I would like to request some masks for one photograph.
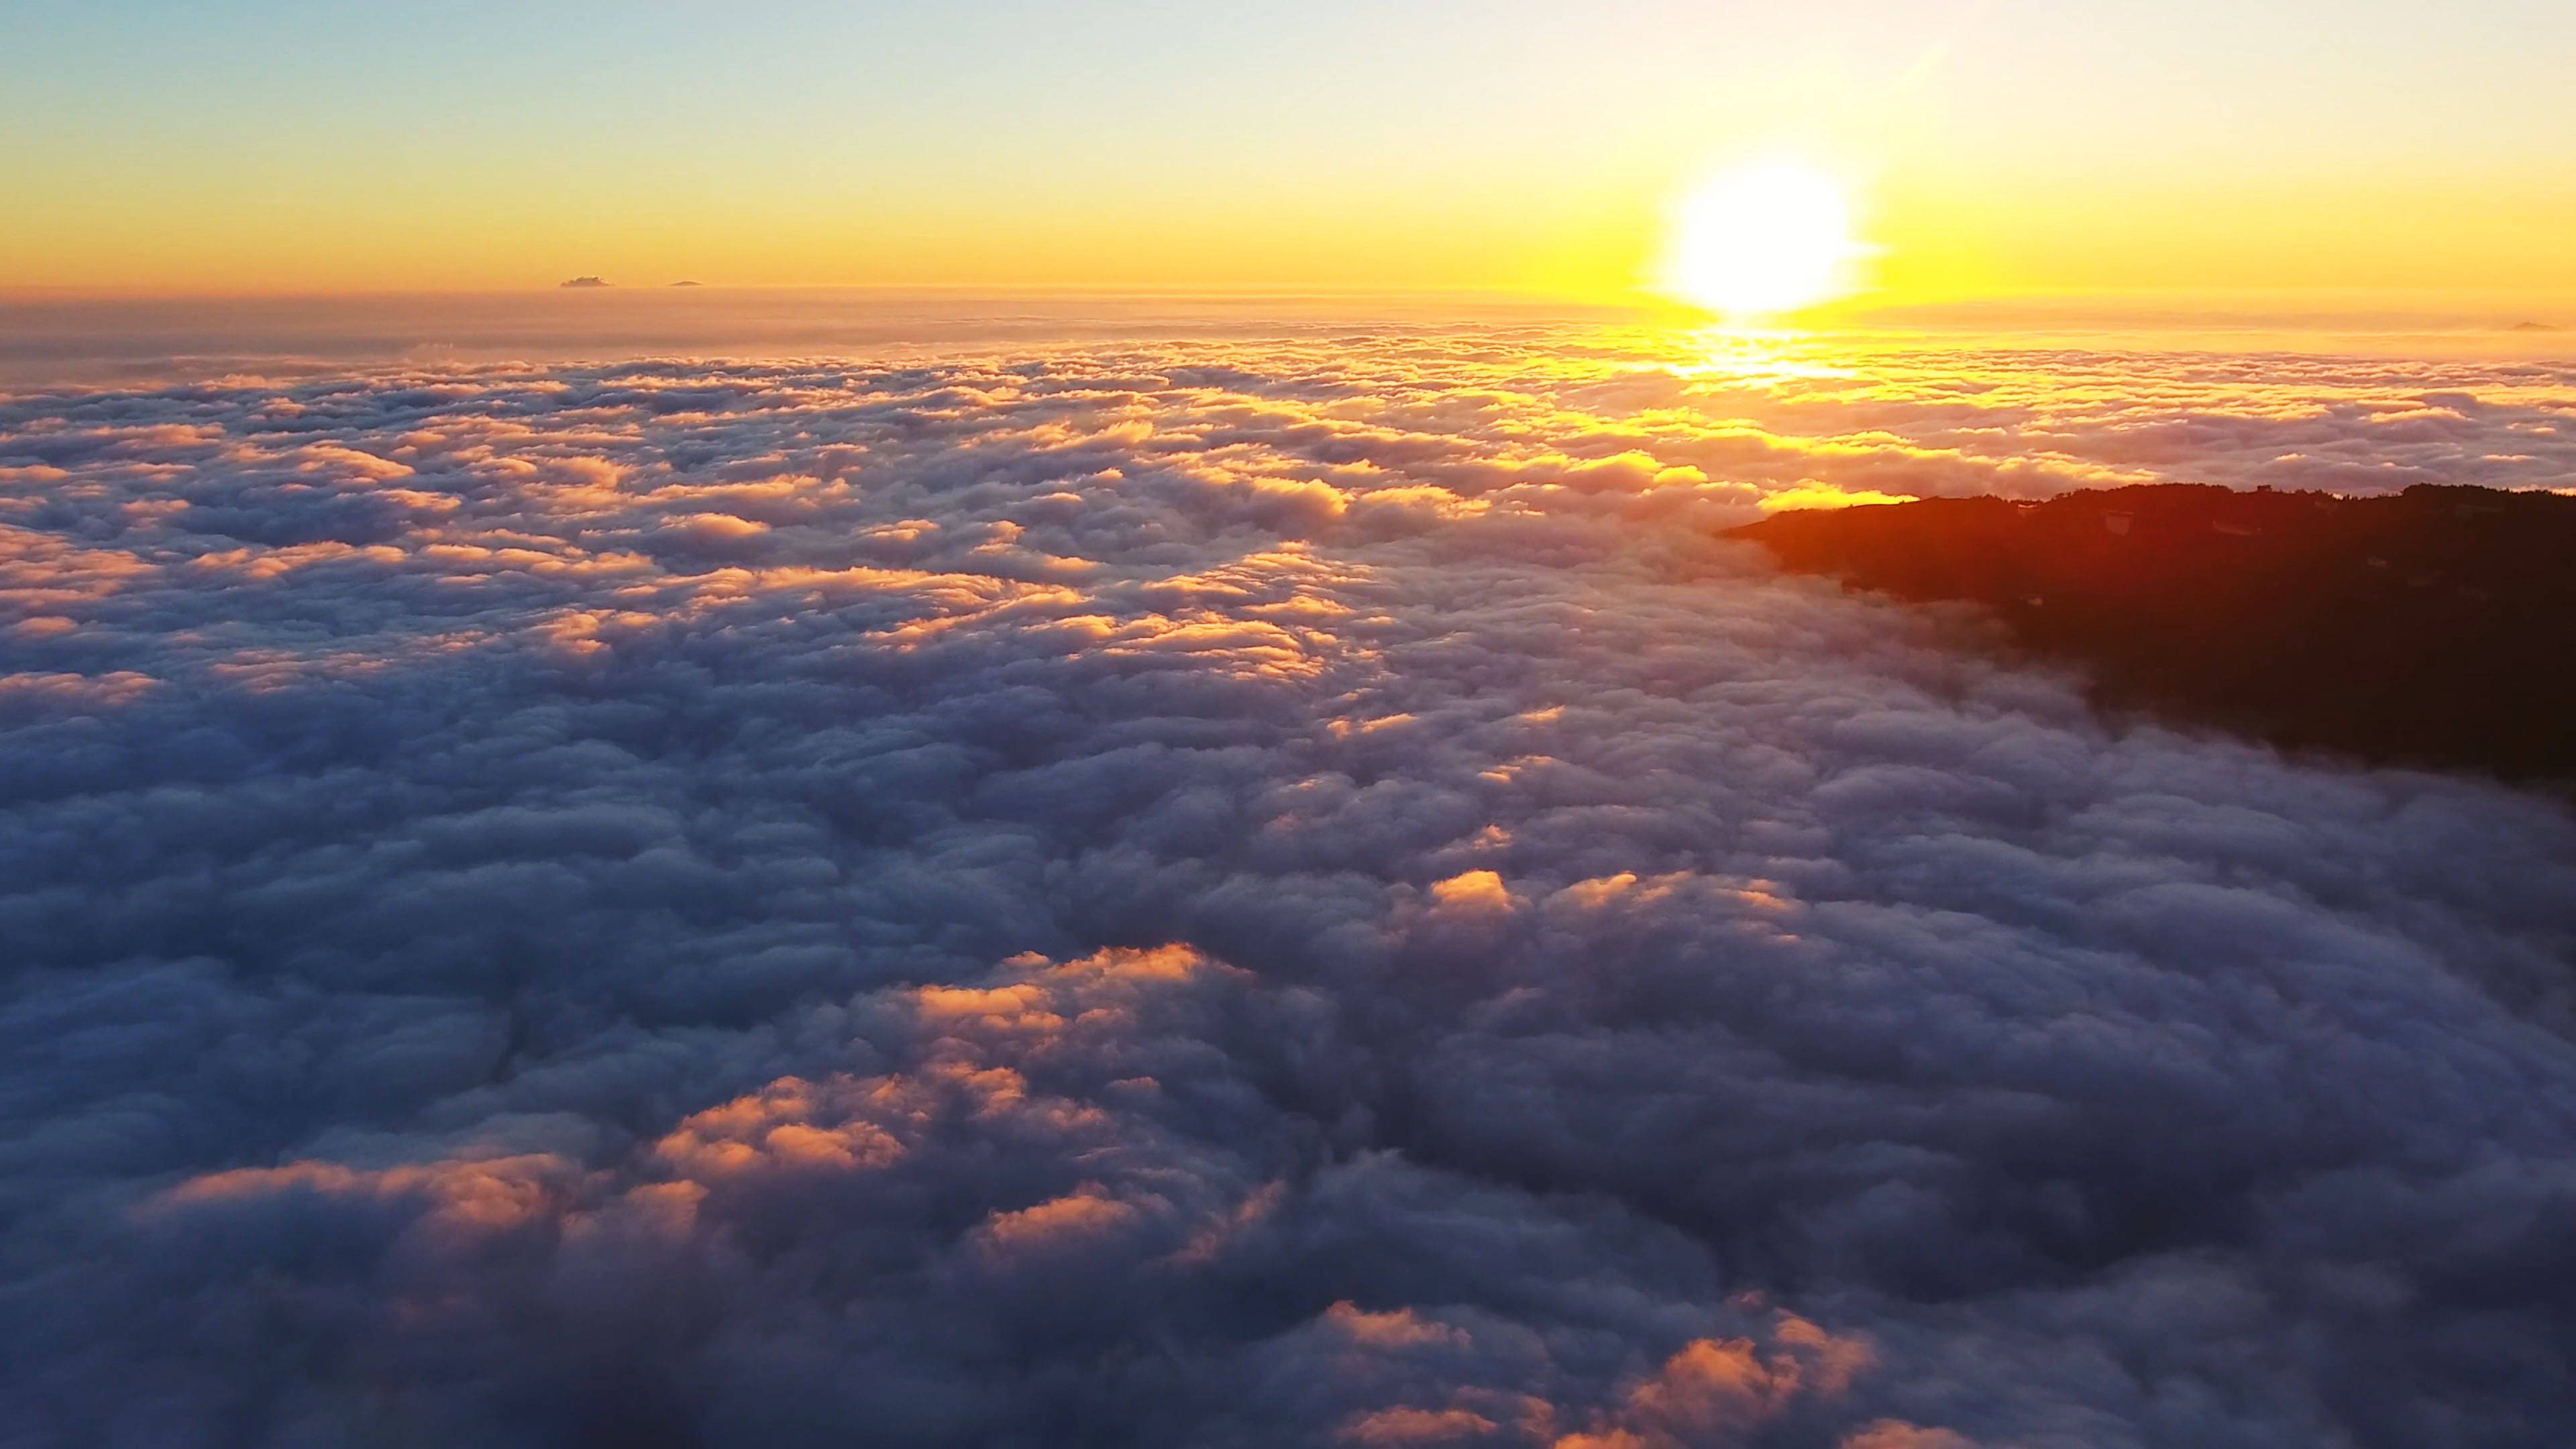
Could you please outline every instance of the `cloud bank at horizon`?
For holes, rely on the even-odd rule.
[[[1601,349],[1474,335],[1306,347],[1093,347],[904,367],[687,364],[455,371],[0,400],[1,922],[18,950],[0,1023],[12,1443],[1074,1443],[1989,1446],[2559,1443],[2574,1425],[2576,827],[2557,806],[2470,781],[2290,765],[2253,746],[2099,722],[2068,683],[1958,654],[1925,618],[1779,574],[1709,532],[1799,490],[2037,493],[2159,476],[2341,487],[2567,478],[2576,391],[2530,369],[2414,377],[2398,364],[2008,356],[1862,374],[1692,378]]]

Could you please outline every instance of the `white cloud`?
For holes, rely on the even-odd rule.
[[[1719,1442],[1868,1445],[2555,1442],[2576,1417],[2563,1231],[2576,1182],[2576,1053],[2566,1034],[2576,829],[2556,806],[2463,781],[2293,768],[2248,745],[2104,727],[2065,684],[1950,653],[1921,619],[1795,579],[1709,534],[1787,488],[2037,491],[2138,476],[2267,481],[2281,452],[2438,470],[2521,449],[2504,481],[2564,480],[2564,385],[2486,376],[2417,415],[2386,400],[2443,390],[2388,363],[2209,369],[2067,355],[1985,357],[1765,388],[1422,337],[1344,346],[1109,346],[875,371],[841,364],[504,369],[0,402],[0,599],[14,624],[0,748],[0,925],[17,964],[1,1018],[11,1422],[33,1441],[849,1442]]]

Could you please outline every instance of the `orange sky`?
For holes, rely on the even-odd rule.
[[[925,15],[893,4],[759,4],[719,29],[682,7],[457,3],[409,20],[290,0],[250,0],[219,15],[172,3],[15,7],[0,19],[0,74],[17,100],[0,119],[0,287],[144,293],[520,288],[593,272],[626,283],[1514,290],[1605,300],[1646,276],[1677,189],[1729,157],[1787,154],[1846,178],[1877,261],[1876,301],[2060,292],[2299,288],[2556,292],[2576,283],[2576,116],[2547,57],[2576,53],[2570,7],[2492,0],[2445,7],[2290,0],[2277,4],[1830,0],[1787,17],[1768,8],[1683,3],[1239,6],[1217,16],[1135,0],[1079,8],[980,2]]]

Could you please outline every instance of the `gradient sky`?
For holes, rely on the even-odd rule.
[[[1886,296],[2284,288],[2554,290],[2576,285],[2576,108],[2566,101],[2576,10],[2562,1],[1832,0],[1800,5],[1629,3],[1037,3],[501,4],[17,0],[0,11],[0,287],[120,292],[381,290],[543,286],[581,272],[632,282],[1506,289],[1605,297],[1637,280],[1676,188],[1728,158],[1793,153],[1850,177],[1885,255]]]

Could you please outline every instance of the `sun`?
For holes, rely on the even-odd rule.
[[[1719,172],[1687,193],[1676,210],[1658,288],[1682,301],[1734,318],[1764,317],[1801,310],[1848,294],[1858,288],[1858,264],[1872,251],[1853,235],[1851,207],[1840,184],[1819,170],[1792,162],[1775,162]]]

